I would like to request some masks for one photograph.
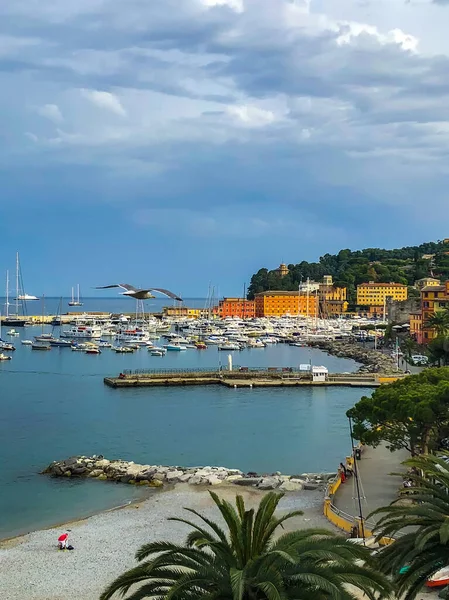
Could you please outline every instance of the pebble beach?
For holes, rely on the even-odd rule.
[[[189,530],[185,525],[174,522],[167,522],[167,517],[188,515],[183,511],[184,507],[193,508],[217,520],[219,516],[206,487],[195,488],[181,483],[173,489],[156,493],[149,499],[141,503],[95,515],[87,519],[44,530],[36,531],[20,537],[0,542],[0,589],[5,600],[97,600],[102,590],[118,575],[137,564],[134,558],[136,550],[144,543],[159,540],[182,542]],[[300,509],[304,511],[304,515],[287,522],[284,531],[314,527],[334,528],[322,515],[323,492],[300,491],[288,494],[282,500],[279,508],[283,511]],[[266,492],[227,485],[213,489],[218,495],[232,501],[237,493],[243,495],[246,503],[255,505]],[[64,531],[69,531],[69,541],[76,548],[72,551],[58,551],[57,539]]]

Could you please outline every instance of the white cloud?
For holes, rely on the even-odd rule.
[[[122,105],[119,98],[114,94],[109,92],[89,89],[82,89],[81,92],[83,97],[93,104],[100,108],[107,110],[123,117],[127,116],[126,111]]]
[[[60,109],[57,104],[45,104],[37,109],[38,114],[42,116],[55,123],[61,123],[64,119]]]
[[[238,121],[250,127],[262,127],[273,123],[276,119],[275,115],[272,111],[263,109],[256,106],[248,105],[235,105],[226,107],[227,113]]]
[[[222,6],[227,6],[237,12],[244,12],[244,0],[200,0],[201,4],[207,7]]]

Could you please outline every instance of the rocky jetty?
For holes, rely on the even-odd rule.
[[[363,365],[358,369],[358,373],[381,373],[387,375],[396,374],[400,371],[397,367],[396,362],[393,358],[379,351],[365,348],[359,344],[345,341],[312,341],[309,345],[320,349],[334,356],[342,358],[350,358]]]
[[[323,473],[319,474],[305,473],[298,475],[283,475],[279,472],[261,475],[251,472],[246,474],[237,469],[230,469],[222,467],[177,467],[146,465],[142,465],[122,460],[109,460],[100,455],[88,456],[77,456],[61,461],[53,461],[42,473],[55,477],[90,478],[101,480],[154,487],[161,487],[166,484],[186,483],[192,485],[214,486],[222,484],[233,484],[241,486],[248,486],[262,490],[271,490],[275,489],[286,492],[291,491],[324,489],[326,483],[330,478],[335,477],[335,473]]]

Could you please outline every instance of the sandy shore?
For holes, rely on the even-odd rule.
[[[66,529],[62,527],[38,531],[0,544],[1,596],[9,600],[98,600],[99,594],[118,574],[137,564],[134,558],[136,550],[144,543],[156,540],[182,541],[188,529],[185,525],[166,521],[169,516],[182,516],[184,507],[194,508],[214,518],[218,516],[207,490],[178,485],[174,490],[160,493],[140,504],[133,504],[126,508],[93,516],[86,520],[67,524],[71,542],[76,549],[71,552],[59,552],[56,547],[56,539]],[[322,515],[322,492],[304,491],[285,495],[280,506],[282,510],[302,509],[305,514],[287,523],[286,530],[313,527],[333,528]],[[232,500],[237,492],[242,494],[248,503],[256,503],[264,493],[258,490],[229,486],[213,488],[219,495]]]

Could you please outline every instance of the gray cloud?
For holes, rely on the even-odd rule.
[[[282,0],[247,0],[244,13],[225,6],[206,9],[199,0],[128,1],[125,10],[119,0],[53,3],[49,0],[20,0],[0,6],[0,20],[8,30],[0,40],[0,84],[10,92],[0,99],[0,108],[9,121],[6,134],[15,151],[4,159],[38,164],[97,165],[102,177],[121,178],[125,189],[133,177],[138,179],[133,188],[136,210],[144,210],[147,203],[179,203],[184,193],[191,194],[194,211],[213,203],[224,207],[232,194],[244,205],[278,203],[287,207],[317,205],[314,198],[318,194],[329,212],[335,202],[357,203],[357,199],[375,205],[418,202],[416,192],[421,182],[446,180],[449,109],[448,55],[425,55],[405,48],[414,43],[401,34],[319,17]],[[17,101],[26,93],[29,104],[44,108],[44,120]],[[439,203],[443,192],[436,192],[432,201]],[[97,110],[102,101],[110,110]],[[86,102],[86,94],[97,101]]]

